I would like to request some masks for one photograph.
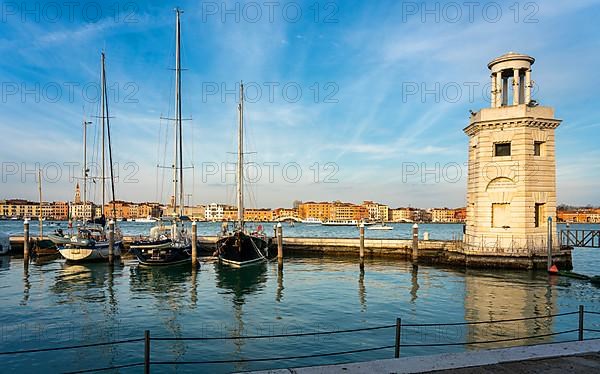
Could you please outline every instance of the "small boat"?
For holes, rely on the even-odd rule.
[[[109,245],[108,236],[103,226],[95,224],[87,224],[77,228],[77,234],[70,237],[69,242],[64,244],[64,236],[60,239],[60,243],[55,242],[61,255],[68,261],[96,261],[107,260],[109,257]],[[120,235],[116,235],[118,239],[114,239],[113,254],[116,258],[121,256],[121,244]],[[49,239],[54,241],[54,234]]]
[[[139,223],[154,223],[158,221],[158,219],[151,216],[149,216],[145,218],[140,218],[132,219],[132,221]]]
[[[173,162],[173,170],[174,174],[173,183],[174,196],[173,211],[179,210],[178,216],[174,217],[171,225],[166,225],[161,221],[150,230],[150,235],[147,239],[143,239],[133,242],[130,247],[131,251],[135,254],[141,266],[163,267],[172,265],[191,264],[191,258],[192,240],[183,222],[190,219],[184,215],[183,172],[183,143],[179,140],[174,142],[174,148],[176,156]],[[180,38],[180,10],[176,8],[176,66],[175,70],[176,92],[176,104],[175,129],[174,134],[176,139],[182,139],[181,97]]]
[[[302,220],[301,221],[302,223],[307,224],[321,224],[324,222],[321,220],[316,218],[310,217],[306,218],[308,219]]]
[[[243,171],[243,137],[244,131],[243,127],[244,89],[244,84],[240,85],[240,102],[238,106],[239,121],[238,126],[238,151],[237,174],[237,220],[236,225],[232,233],[228,233],[225,227],[223,236],[218,239],[215,254],[219,258],[220,262],[235,267],[242,267],[259,263],[266,262],[269,256],[268,249],[268,240],[262,229],[261,224],[255,232],[248,232],[245,228],[244,215],[243,180],[244,182]]]
[[[327,226],[352,226],[359,227],[360,223],[366,226],[374,225],[375,223],[370,221],[348,220],[328,220],[330,221],[326,221],[322,222],[322,225]]]
[[[241,230],[236,230],[232,234],[218,240],[217,245],[217,254],[221,262],[236,267],[242,267],[258,263],[267,261],[269,255],[268,250],[268,242],[266,236],[246,233]]]
[[[49,256],[53,256],[59,254],[58,249],[56,245],[52,240],[48,239],[36,239],[33,243],[33,247],[32,249],[34,256],[38,257]]]
[[[132,249],[132,251],[136,256],[141,266],[167,266],[187,264],[191,264],[191,242],[183,245],[180,241],[175,243],[169,243],[169,245],[165,247],[158,247],[142,249]]]
[[[59,246],[63,245],[68,244],[71,242],[71,235],[68,235],[64,234],[62,230],[58,228],[54,233],[48,234],[48,238],[56,245]]]
[[[323,226],[357,226],[360,222],[356,220],[332,220],[323,222],[322,223]]]
[[[371,226],[366,229],[370,230],[393,230],[393,226],[389,226],[382,222],[382,223]]]
[[[141,249],[164,248],[171,246],[172,242],[171,238],[172,226],[170,225],[165,225],[163,221],[159,221],[158,224],[150,229],[150,235],[147,237],[141,237],[133,241],[130,245],[130,250]]]
[[[140,265],[145,266],[160,266],[177,265],[186,263],[191,264],[191,253],[192,243],[182,222],[178,221],[169,226],[159,226],[151,228],[151,237],[147,239],[133,242],[130,247],[131,252],[137,257]],[[171,232],[168,235],[166,229]]]

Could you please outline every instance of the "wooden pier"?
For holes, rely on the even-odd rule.
[[[505,253],[476,251],[466,249],[461,240],[418,240],[418,264],[434,264],[461,267],[480,268],[537,269],[546,269],[547,259],[547,253]],[[283,237],[282,242],[285,255],[299,255],[343,257],[353,258],[359,261],[361,238],[318,238],[296,237]],[[364,238],[364,258],[382,258],[397,259],[409,261],[413,260],[413,239],[376,239]],[[552,253],[552,260],[561,269],[568,270],[572,269],[571,253],[572,247],[563,246],[561,249]],[[218,238],[217,236],[198,236],[198,255],[212,255]],[[23,236],[12,236],[10,242],[13,252],[20,252],[23,248]],[[129,244],[140,236],[123,236],[123,247],[128,248]],[[271,240],[271,249],[277,254],[277,240]]]

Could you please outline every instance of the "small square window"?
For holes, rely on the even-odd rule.
[[[511,218],[510,208],[510,204],[506,203],[492,203],[492,227],[497,228],[510,228]]]
[[[510,156],[511,154],[511,143],[495,143],[495,151],[494,156]]]
[[[544,208],[545,204],[541,203],[536,203],[535,206],[535,218],[534,216],[535,224],[535,228],[540,227],[543,225],[544,217]]]
[[[541,156],[542,154],[542,147],[544,142],[539,141],[535,141],[534,144],[534,156]]]

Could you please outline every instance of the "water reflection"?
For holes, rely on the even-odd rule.
[[[536,316],[543,316],[557,313],[556,298],[552,291],[552,287],[542,275],[537,280],[533,272],[528,277],[524,277],[522,273],[511,275],[507,273],[502,276],[496,274],[473,271],[468,271],[465,280],[465,318],[467,322],[525,318]],[[475,341],[506,339],[548,334],[552,332],[554,320],[545,318],[503,323],[468,325],[466,333],[468,340]],[[517,340],[510,342],[504,342],[469,346],[470,349],[476,349],[523,345],[552,341],[552,336],[543,338]]]
[[[283,281],[283,267],[278,267],[277,285],[276,296],[276,300],[279,304],[282,301],[283,295],[284,286]]]
[[[32,263],[37,266],[42,266],[53,263],[56,260],[60,259],[61,255],[59,253],[50,255],[42,256],[36,256],[32,257]]]
[[[418,275],[418,266],[414,266],[412,267],[411,278],[411,289],[410,293],[411,297],[410,302],[413,304],[415,304],[417,297],[417,291],[419,290]]]
[[[197,283],[197,278],[199,270],[199,267],[192,267],[191,277],[191,281],[190,298],[192,307],[196,307],[197,305],[198,300]]]
[[[215,264],[215,268],[217,287],[227,291],[226,293],[232,295],[234,305],[243,305],[245,300],[245,296],[264,289],[267,279],[267,265],[264,263],[254,265],[241,268],[233,268],[229,266],[219,264]]]
[[[232,296],[233,308],[233,316],[236,327],[230,330],[231,336],[241,336],[245,334],[246,330],[244,320],[243,306],[245,303],[246,296],[260,291],[264,288],[267,281],[267,264],[263,263],[240,268],[235,268],[217,263],[215,265],[216,283],[217,287],[225,291],[225,293]],[[235,347],[234,353],[236,357],[242,357],[243,353],[243,348],[246,343],[244,339],[237,339],[232,341]],[[235,365],[235,371],[246,370],[246,364],[240,363]],[[281,282],[283,274],[281,272]]]
[[[158,313],[157,317],[162,319],[162,326],[166,327],[169,336],[176,337],[181,337],[184,335],[182,326],[180,316],[184,308],[183,302],[187,299],[188,287],[193,278],[193,285],[196,284],[191,266],[170,266],[157,268],[151,267],[132,266],[130,272],[130,285],[132,293],[139,299],[144,299],[149,296],[156,300],[156,305],[155,309]],[[185,355],[187,348],[185,341],[175,341],[166,348],[172,353],[174,361],[181,360]]]
[[[366,295],[366,289],[364,281],[364,279],[365,274],[364,270],[361,270],[359,275],[358,286],[358,290],[359,302],[361,306],[361,312],[365,312],[367,310]]]
[[[71,303],[80,301],[89,302],[97,302],[104,303],[107,299],[106,292],[111,290],[107,290],[107,284],[108,274],[114,270],[104,263],[85,263],[72,264],[64,262],[60,264],[60,269],[57,273],[54,283],[50,288],[53,293],[65,297],[57,302],[60,304],[65,303]]]
[[[23,269],[24,273],[23,278],[23,286],[24,284],[23,293],[23,297],[20,303],[20,305],[27,305],[28,300],[29,300],[31,285],[30,281],[29,268],[28,264],[29,262],[27,256],[23,261]]]
[[[55,264],[55,277],[48,288],[50,292],[57,296],[55,303],[64,306],[65,310],[72,310],[73,314],[64,319],[64,325],[59,323],[55,326],[58,335],[63,328],[69,332],[60,336],[66,339],[76,339],[82,343],[93,343],[123,338],[124,334],[119,319],[119,292],[116,284],[121,275],[123,267],[116,265],[109,265],[105,263],[72,263],[50,260],[37,265],[51,269],[50,263]],[[95,354],[96,359],[105,362],[109,366],[120,362],[123,352],[110,346],[97,347]],[[37,272],[42,280],[45,274],[51,274],[39,268]],[[77,359],[83,359],[80,352],[75,352]]]
[[[10,263],[11,257],[8,255],[0,255],[0,270],[9,270],[10,268]]]

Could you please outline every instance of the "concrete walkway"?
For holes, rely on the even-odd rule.
[[[583,373],[600,372],[600,339],[580,342],[561,343],[468,352],[422,356],[344,364],[287,369],[268,370],[254,373],[269,374],[323,374],[342,373],[346,374],[369,373],[409,373],[440,372],[457,374],[494,373],[505,373],[509,374],[520,373]]]

